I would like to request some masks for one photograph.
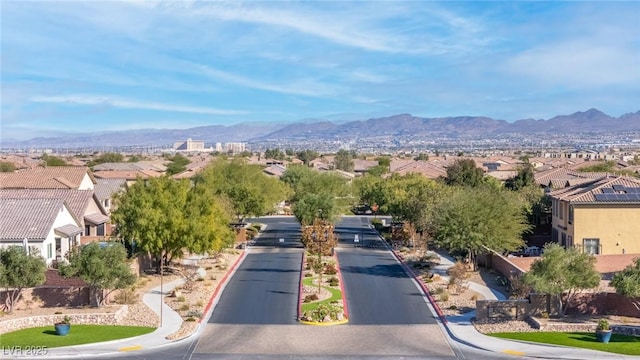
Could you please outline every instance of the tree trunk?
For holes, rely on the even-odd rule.
[[[558,308],[559,316],[564,318],[566,310],[564,307],[564,305],[562,299],[562,294],[558,295],[557,296]],[[568,301],[567,304],[568,306]]]

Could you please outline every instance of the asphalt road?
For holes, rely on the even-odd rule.
[[[423,324],[437,324],[436,320],[426,305],[427,301],[414,282],[397,261],[391,252],[386,249],[374,230],[369,228],[368,219],[353,217],[346,217],[335,227],[341,239],[337,254],[341,269],[349,312],[350,324],[355,325],[400,325]],[[358,234],[358,242],[354,242],[354,236]]]
[[[350,324],[326,327],[300,325],[295,320],[302,250],[299,240],[299,226],[294,218],[263,218],[259,221],[269,225],[267,230],[251,249],[246,259],[232,278],[221,296],[219,303],[199,337],[167,347],[116,356],[121,359],[188,359],[192,360],[221,359],[237,360],[242,359],[386,359],[505,359],[513,357],[502,354],[489,353],[458,343],[453,348],[428,308],[418,289],[369,227],[369,218],[349,217],[338,223],[337,230],[340,240],[337,252],[342,272],[350,315]],[[357,233],[359,241],[355,244],[354,237]]]
[[[228,283],[208,323],[231,324],[297,324],[297,302],[299,289],[300,269],[303,251],[299,241],[299,226],[296,222],[288,221],[274,221],[254,244],[244,260]]]

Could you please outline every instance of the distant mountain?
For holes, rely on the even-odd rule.
[[[423,118],[405,114],[338,123],[319,119],[307,119],[294,123],[246,123],[229,126],[218,125],[204,126],[187,129],[148,129],[67,135],[48,138],[35,138],[27,141],[11,142],[3,141],[2,148],[23,147],[60,147],[61,143],[66,147],[126,146],[131,145],[148,146],[160,146],[171,145],[176,141],[188,139],[203,140],[208,146],[218,142],[251,142],[307,139],[312,140],[351,139],[355,137],[431,137],[436,136],[463,137],[494,137],[509,133],[533,134],[640,131],[640,111],[623,115],[617,118],[608,115],[596,109],[590,109],[583,112],[577,112],[570,115],[559,115],[548,120],[524,119],[510,123],[506,121],[479,116],[442,117],[438,118]]]

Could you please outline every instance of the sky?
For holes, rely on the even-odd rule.
[[[0,139],[20,140],[71,132],[91,132],[151,128],[175,129],[209,125],[325,119],[332,121],[362,120],[405,113],[423,117],[460,116],[485,116],[510,121],[528,118],[542,119],[596,108],[614,117],[640,110],[640,1],[615,2],[607,1],[530,2],[516,1],[251,1],[34,1],[0,0],[1,32],[1,116]]]

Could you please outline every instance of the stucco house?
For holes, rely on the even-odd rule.
[[[640,180],[631,177],[617,176],[608,176],[603,178],[581,183],[549,193],[552,203],[552,240],[566,247],[574,247],[591,254],[640,254]]]
[[[90,190],[94,189],[95,180],[90,172],[88,167],[78,166],[55,166],[53,167],[39,167],[30,169],[26,169],[8,173],[0,173],[0,188],[7,189],[63,189]]]
[[[69,210],[78,221],[78,225],[81,229],[81,237],[79,240],[84,244],[110,235],[110,228],[109,224],[110,220],[108,212],[103,207],[94,190],[53,189],[0,189],[0,199],[58,199],[62,200],[66,203]],[[32,210],[36,212],[37,208]]]
[[[2,198],[0,202],[0,246],[4,247],[13,246],[23,246],[30,251],[35,251],[44,259],[49,267],[56,261],[60,261],[72,247],[80,244],[80,235],[83,231],[80,222],[73,214],[68,205],[63,199],[39,198]]]

